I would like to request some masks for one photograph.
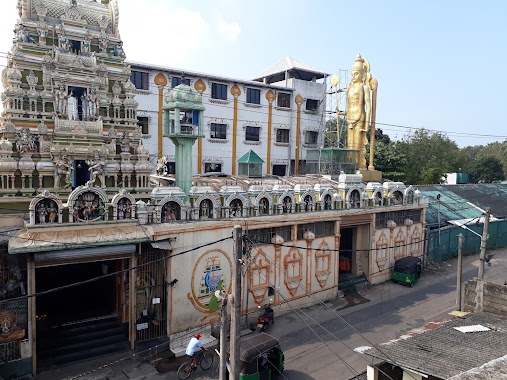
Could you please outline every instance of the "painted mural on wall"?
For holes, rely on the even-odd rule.
[[[231,286],[231,272],[232,264],[228,255],[223,250],[215,249],[207,252],[198,259],[194,267],[191,280],[191,292],[186,295],[196,309],[200,312],[205,314],[201,319],[202,322],[214,314],[219,310],[218,300],[215,295],[215,291],[223,288],[227,294]]]
[[[105,210],[105,206],[97,193],[89,191],[80,195],[76,200],[73,206],[73,215],[74,221],[82,222],[86,222],[103,220]]]
[[[46,198],[38,202],[35,209],[36,213],[35,214],[35,224],[39,224],[58,223],[58,213],[59,211],[56,202],[51,199]]]

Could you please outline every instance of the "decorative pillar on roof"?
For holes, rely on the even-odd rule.
[[[175,145],[176,186],[181,188],[185,194],[189,195],[189,191],[192,186],[192,147],[196,140],[204,137],[203,130],[203,112],[205,108],[202,104],[202,96],[188,85],[181,84],[172,89],[166,94],[163,107],[165,124],[164,129],[164,135],[168,136]]]

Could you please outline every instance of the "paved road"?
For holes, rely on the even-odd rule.
[[[297,328],[287,330],[278,324],[272,331],[281,341],[286,353],[286,363],[287,373],[283,374],[290,380],[330,379],[334,378],[347,379],[365,371],[366,367],[371,361],[370,357],[354,352],[353,348],[386,342],[410,330],[421,326],[430,321],[444,317],[456,307],[456,259],[446,263],[441,263],[439,267],[425,271],[419,282],[412,288],[389,282],[360,292],[360,295],[369,301],[356,306],[337,311],[321,306],[307,313],[329,332],[311,322],[307,323],[314,328],[315,333],[301,322],[291,322],[287,325],[296,324]],[[502,283],[507,279],[507,253],[498,251],[491,267],[486,267],[485,278]],[[478,256],[464,258],[463,281],[468,281],[477,275]]]
[[[366,370],[366,365],[371,363],[371,357],[355,352],[353,348],[386,342],[408,331],[421,326],[430,321],[448,316],[449,311],[455,310],[456,298],[456,260],[451,260],[425,270],[421,278],[413,288],[389,282],[360,291],[358,295],[303,309],[294,308],[292,312],[277,317],[275,312],[276,323],[270,328],[269,333],[279,338],[286,356],[286,371],[278,379],[301,380],[348,379]],[[485,279],[503,284],[507,279],[507,250],[497,250],[491,266],[486,266]],[[463,281],[465,282],[477,275],[478,265],[478,256],[464,257]],[[210,379],[198,371],[193,379]],[[343,308],[345,302],[358,305]],[[167,373],[168,379],[175,374]]]

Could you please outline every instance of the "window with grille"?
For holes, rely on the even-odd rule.
[[[307,99],[306,102],[306,110],[311,111],[317,111],[318,109],[318,100],[311,99]]]
[[[247,88],[246,97],[246,102],[252,104],[260,104],[260,90],[258,89]]]
[[[137,124],[141,127],[142,134],[149,134],[149,118],[147,117],[139,117],[138,115],[137,120],[138,120]]]
[[[212,98],[215,99],[223,100],[227,100],[227,85],[218,83],[212,83]]]
[[[387,228],[387,222],[390,220],[394,221],[398,225],[402,225],[405,223],[405,219],[409,218],[415,223],[421,223],[421,212],[420,208],[415,210],[405,210],[401,211],[389,212],[377,213],[375,219],[375,224],[377,229],[383,228]]]
[[[290,130],[288,129],[277,129],[276,132],[276,142],[279,143],[289,143]]]
[[[291,94],[285,93],[278,93],[277,104],[278,107],[286,108],[290,108]]]
[[[292,226],[282,226],[274,228],[269,228],[254,230],[249,231],[248,237],[253,243],[260,244],[270,244],[272,239],[276,235],[281,236],[285,242],[292,241]]]
[[[246,126],[246,130],[245,139],[247,141],[253,141],[257,142],[260,141],[260,127],[258,127]]]
[[[331,221],[327,221],[325,222],[320,222],[308,224],[302,224],[298,225],[297,233],[298,235],[298,240],[304,240],[304,234],[307,230],[314,233],[315,237],[334,236],[335,222]]]
[[[221,139],[226,139],[227,137],[227,125],[225,124],[211,123],[210,128],[210,138]]]
[[[318,136],[318,132],[314,131],[306,131],[305,136],[305,144],[309,145],[313,145],[317,144]]]
[[[174,77],[171,80],[171,87],[173,88],[183,83],[184,84],[190,86],[190,79]]]
[[[134,71],[134,69],[131,73],[131,82],[135,85],[136,89],[145,90],[149,90],[149,72]]]

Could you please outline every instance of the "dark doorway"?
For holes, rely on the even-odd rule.
[[[349,274],[352,272],[353,250],[354,246],[353,242],[354,234],[354,228],[342,228],[340,232],[340,237],[339,268],[340,274]]]
[[[84,115],[87,111],[83,109],[83,102],[84,96],[86,89],[81,87],[69,86],[68,89],[68,93],[73,96],[75,103],[76,101],[76,108],[74,112],[75,116],[74,119],[77,120],[85,120]],[[73,111],[69,108],[68,113],[69,115],[73,114]],[[72,102],[68,102],[69,106],[67,107],[71,107]]]
[[[81,41],[80,41],[69,39],[69,49],[76,54],[81,51]]]
[[[75,188],[79,186],[85,185],[87,181],[89,181],[90,178],[89,167],[85,160],[75,160],[73,166],[73,176],[72,187]]]
[[[55,292],[42,295],[36,298],[36,305],[37,319],[46,321],[50,325],[76,321],[99,316],[113,314],[115,306],[115,276],[108,276],[98,280],[59,290]],[[99,277],[115,271],[115,261],[105,261],[66,265],[36,269],[36,293],[58,288],[78,282],[84,281]]]
[[[285,176],[286,174],[286,165],[273,165],[273,175],[278,176]]]

